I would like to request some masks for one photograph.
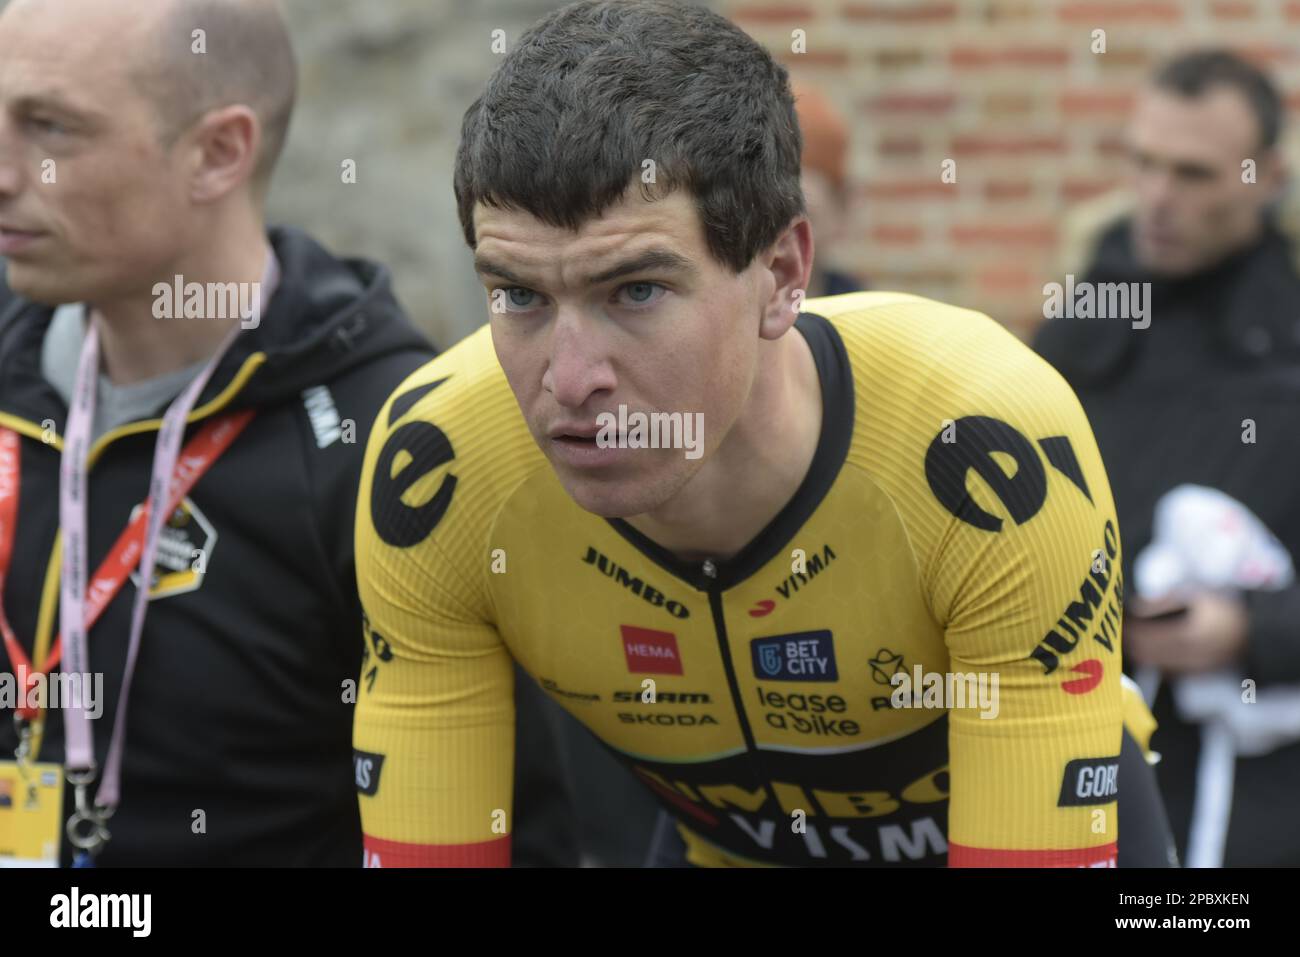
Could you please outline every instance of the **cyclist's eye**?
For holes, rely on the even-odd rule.
[[[521,287],[511,287],[505,290],[505,296],[509,307],[516,309],[523,310],[533,307],[537,304],[537,294],[531,290]]]
[[[663,287],[654,282],[634,282],[621,287],[620,294],[626,303],[632,305],[644,305],[656,300],[663,291]]]

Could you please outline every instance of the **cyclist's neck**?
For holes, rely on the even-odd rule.
[[[627,519],[634,528],[684,560],[727,560],[746,546],[788,504],[809,470],[820,436],[823,411],[819,374],[806,340],[794,327],[776,341],[759,344],[764,353],[747,405],[719,447],[677,495],[658,510]]]

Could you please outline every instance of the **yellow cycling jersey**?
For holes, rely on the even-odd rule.
[[[512,657],[562,706],[610,748],[676,817],[694,864],[1108,866],[1116,860],[1116,773],[1122,733],[1120,541],[1110,489],[1085,415],[1065,381],[1006,330],[984,315],[909,294],[861,293],[809,300],[796,325],[815,358],[823,400],[823,427],[809,472],[791,501],[745,549],[726,561],[684,562],[623,522],[591,515],[570,500],[528,430],[483,328],[401,384],[381,412],[367,450],[356,519],[356,561],[368,632],[354,736],[367,864],[379,866],[509,864],[513,758]]]

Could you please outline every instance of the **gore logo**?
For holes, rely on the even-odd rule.
[[[753,639],[751,649],[755,676],[769,680],[806,681],[838,681],[838,676],[832,641],[832,634],[828,629]]]
[[[1118,793],[1117,777],[1119,756],[1114,757],[1072,760],[1066,766],[1058,806],[1063,807],[1102,804],[1116,800]]]
[[[628,625],[620,625],[621,638],[628,666],[630,672],[681,675],[685,673],[674,633]]]

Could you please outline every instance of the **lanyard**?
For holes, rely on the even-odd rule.
[[[98,317],[92,317],[82,348],[68,416],[60,474],[60,525],[63,537],[60,614],[66,675],[71,675],[72,701],[64,708],[66,777],[75,789],[76,812],[68,821],[68,838],[85,852],[96,853],[110,837],[104,824],[119,804],[120,776],[130,692],[148,601],[158,539],[170,510],[153,505],[170,501],[185,425],[190,412],[219,362],[242,330],[235,326],[203,369],[168,407],[158,431],[145,514],[146,521],[139,549],[140,586],[136,590],[130,626],[126,664],[103,775],[92,806],[87,796],[97,773],[86,701],[89,678],[86,612],[87,585],[87,459],[91,436],[99,362]],[[274,252],[268,251],[260,293],[259,315],[264,312],[280,276]]]
[[[30,686],[53,671],[62,657],[62,639],[57,637],[46,659],[36,668],[15,636],[3,608],[5,581],[12,558],[20,485],[20,438],[13,430],[0,429],[0,636],[21,690],[16,715],[20,721],[31,721],[39,716],[40,708],[28,706]],[[226,450],[255,415],[255,410],[245,410],[209,422],[185,445],[173,476],[166,515],[172,514],[202,476]],[[87,629],[92,627],[123,586],[139,562],[147,518],[147,505],[126,526],[93,576],[87,591],[85,620]]]

